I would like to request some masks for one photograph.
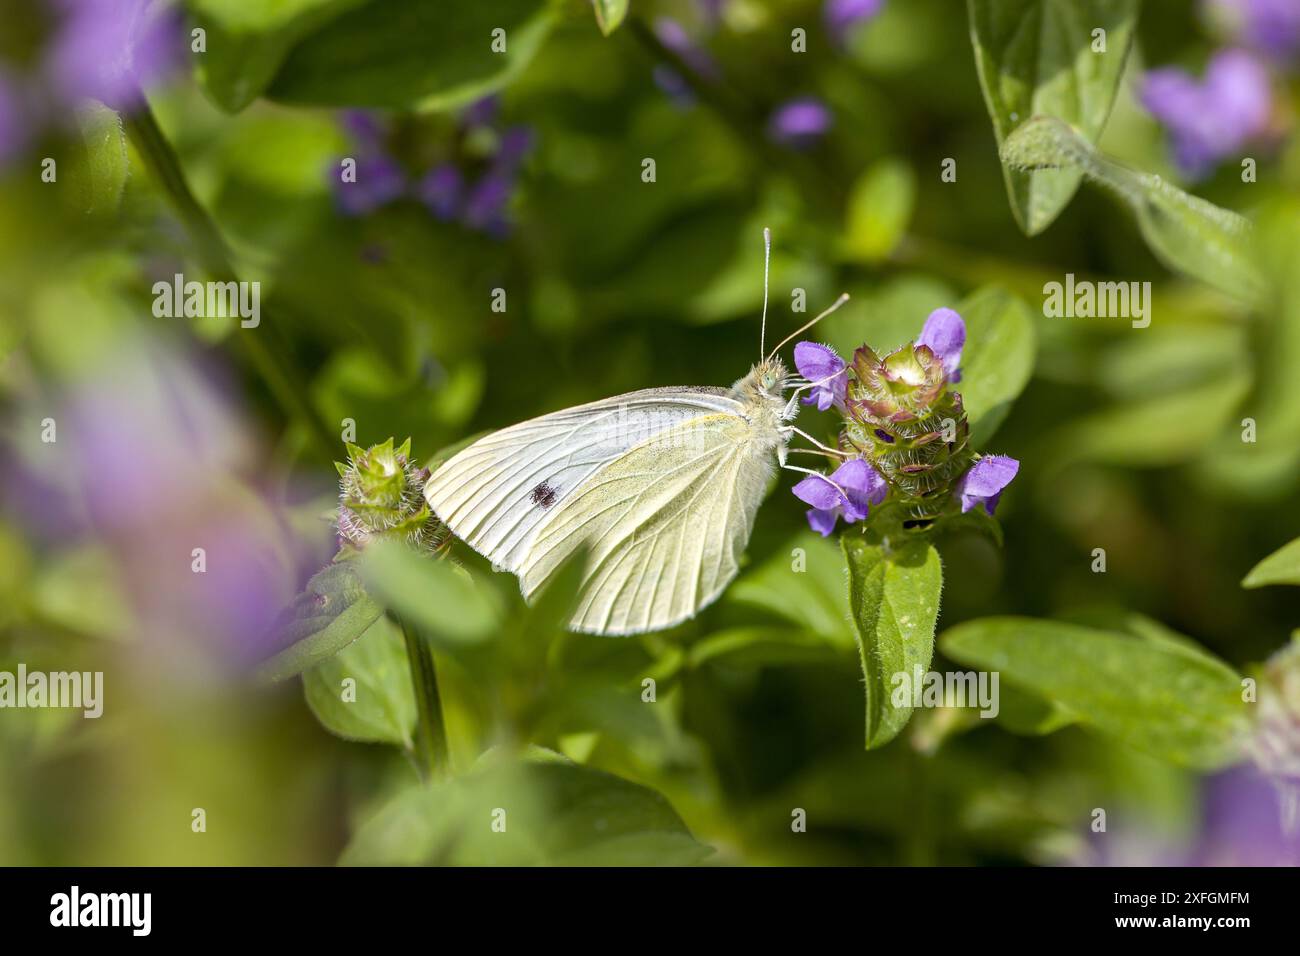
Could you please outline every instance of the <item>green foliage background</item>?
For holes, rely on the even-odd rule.
[[[297,677],[267,685],[192,643],[184,632],[143,640],[129,555],[162,530],[49,537],[10,507],[0,528],[0,668],[104,670],[106,717],[0,711],[0,862],[14,864],[461,862],[907,864],[1087,861],[1090,811],[1107,806],[1125,829],[1192,843],[1200,819],[1201,774],[1240,758],[1239,678],[1288,641],[1297,623],[1295,591],[1287,585],[1243,589],[1241,580],[1300,529],[1300,153],[1293,138],[1259,156],[1258,183],[1243,183],[1233,162],[1195,188],[1218,208],[1251,216],[1258,246],[1235,246],[1234,222],[1166,190],[1174,182],[1160,130],[1135,103],[1132,83],[1148,62],[1200,64],[1212,48],[1190,2],[1101,3],[1117,59],[1087,82],[1113,86],[1114,107],[1067,117],[1055,87],[1004,95],[1076,124],[1071,132],[1018,141],[979,77],[1017,68],[997,42],[998,19],[1041,4],[897,0],[842,47],[821,26],[820,3],[739,1],[709,44],[726,78],[690,109],[664,95],[648,23],[694,5],[668,0],[187,0],[185,14],[208,31],[194,73],[150,98],[159,127],[223,245],[163,190],[147,129],[100,112],[48,136],[60,185],[41,184],[34,163],[4,171],[0,204],[0,385],[10,463],[67,493],[39,500],[51,513],[74,513],[96,463],[49,459],[40,421],[85,382],[131,378],[124,347],[148,369],[156,352],[196,353],[223,372],[243,431],[257,450],[235,468],[206,475],[223,505],[256,500],[261,527],[274,528],[287,606],[330,555],[334,472],[344,418],[361,446],[408,435],[423,458],[485,429],[649,385],[730,384],[758,355],[762,226],[775,233],[769,339],[807,318],[789,308],[797,286],[814,312],[846,289],[853,298],[817,336],[843,352],[914,338],[931,309],[958,306],[969,321],[976,447],[1022,461],[1019,477],[1002,498],[1003,543],[954,527],[911,571],[860,565],[847,586],[845,551],[809,533],[784,477],[759,514],[747,566],[723,601],[673,631],[620,640],[562,633],[560,599],[526,611],[512,580],[457,546],[468,580],[446,566],[377,553],[359,569],[369,607],[349,607],[349,627],[369,626],[357,641]],[[449,136],[456,109],[499,89],[504,117],[536,129],[504,241],[439,222],[414,201],[358,218],[340,215],[327,172],[349,154],[335,111],[343,106],[396,110],[432,137]],[[937,594],[942,559],[935,670],[996,667],[1003,675],[1003,711],[874,716],[863,653],[912,661],[872,594],[923,580]],[[263,324],[154,318],[149,290],[156,275],[223,278],[224,268],[263,284]],[[379,605],[416,624],[431,643],[442,687],[450,771],[431,787],[409,760],[417,714],[401,635]],[[1093,278],[1152,282],[1150,329],[1123,320],[1044,318],[1044,282]],[[763,132],[777,102],[803,93],[823,98],[835,125],[806,153],[773,146]],[[1294,547],[1254,574],[1252,585],[1297,581]],[[365,706],[341,705],[336,688],[357,675]],[[317,582],[319,594],[362,594],[357,580]],[[161,493],[179,477],[142,470],[138,480]],[[812,410],[800,426],[829,437],[834,423]],[[505,807],[511,825],[494,841],[489,811]],[[509,52],[490,54],[489,34],[506,28]],[[808,30],[808,53],[791,53],[790,30]],[[1258,442],[1241,442],[1241,419],[1258,421]],[[656,160],[656,182],[641,181],[642,159]],[[1058,81],[1067,64],[1030,64]],[[507,291],[504,312],[490,309],[493,288]],[[956,159],[956,182],[943,182],[944,161]]]

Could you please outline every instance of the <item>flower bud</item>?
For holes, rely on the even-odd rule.
[[[447,528],[432,514],[423,496],[423,487],[430,473],[410,460],[410,438],[396,449],[392,438],[364,450],[352,444],[347,445],[349,460],[347,464],[335,462],[340,476],[340,501],[337,524],[342,547],[360,549],[375,539],[400,541],[418,550],[433,552],[443,547],[449,539]]]

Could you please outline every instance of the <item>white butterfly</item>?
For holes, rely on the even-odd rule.
[[[423,491],[433,511],[454,533],[499,568],[517,574],[525,601],[531,598],[572,555],[585,548],[586,566],[570,625],[571,630],[622,636],[661,629],[683,622],[714,601],[736,575],[760,505],[777,466],[809,472],[786,463],[789,439],[797,433],[832,453],[792,425],[802,384],[787,401],[784,392],[793,384],[775,351],[729,388],[700,386],[645,389],[548,414],[487,435],[454,456],[434,472]],[[785,341],[790,340],[843,303],[844,297]],[[765,263],[764,327],[767,300]]]

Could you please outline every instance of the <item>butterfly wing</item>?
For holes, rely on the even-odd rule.
[[[776,436],[755,435],[755,426],[739,414],[720,413],[697,417],[650,437],[598,471],[544,521],[529,548],[519,571],[524,596],[531,596],[579,548],[587,550],[587,567],[570,628],[604,634],[629,634],[665,628],[686,620],[717,598],[735,575],[772,473]]]
[[[511,426],[480,439],[437,468],[423,490],[433,512],[459,537],[501,569],[517,572],[539,525],[595,473],[646,439],[699,416],[722,413],[737,414],[742,407],[723,388],[651,388],[559,411]]]

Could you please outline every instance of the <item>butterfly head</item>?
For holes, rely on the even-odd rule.
[[[772,357],[764,360],[754,365],[746,376],[735,383],[734,390],[743,399],[779,403],[783,402],[783,394],[789,383],[789,375],[785,365],[780,359]]]

